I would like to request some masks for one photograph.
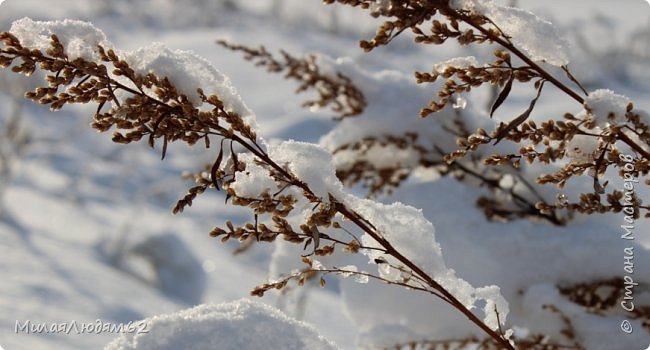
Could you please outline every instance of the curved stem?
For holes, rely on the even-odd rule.
[[[431,276],[410,259],[401,254],[369,221],[353,210],[333,198],[333,203],[337,212],[350,220],[380,244],[388,255],[393,257],[410,270],[434,290],[439,293],[439,297],[460,312],[504,349],[515,350],[513,346],[496,330],[491,329],[462,303]],[[233,141],[238,143],[249,151],[261,161],[276,170],[280,174],[287,179],[287,182],[303,190],[307,198],[317,198],[309,186],[274,161],[257,143],[255,139],[238,135],[220,125],[215,121],[210,121],[205,124]],[[177,109],[167,103],[149,95],[120,83],[114,79],[105,71],[91,69],[83,73],[92,75],[104,80],[110,93],[114,97],[114,90],[121,89],[129,93],[146,98],[150,103],[158,105],[166,109],[170,113]],[[36,61],[55,61],[50,57],[40,56]],[[66,62],[67,66],[78,69],[73,63]],[[220,111],[225,112],[222,106]],[[0,53],[5,53],[1,49]]]
[[[561,82],[522,52],[510,42],[505,40],[500,37],[496,36],[491,32],[475,22],[471,17],[466,15],[459,11],[446,7],[446,14],[459,19],[478,30],[493,41],[496,42],[511,52],[527,64],[543,78],[548,81],[561,90],[566,94],[582,105],[586,102],[583,97]],[[617,135],[619,139],[644,157],[645,159],[650,160],[650,153],[638,144],[629,138],[623,131],[619,131]]]
[[[490,328],[453,295],[437,282],[427,273],[409,259],[401,254],[396,248],[377,231],[369,226],[361,215],[350,209],[340,202],[334,202],[337,212],[344,216],[369,235],[383,247],[388,255],[393,257],[410,269],[421,278],[430,286],[439,292],[449,304],[458,310],[473,323],[497,342],[506,349],[514,350],[509,341],[496,331]],[[312,196],[314,195],[308,185],[301,181],[295,178],[288,172],[276,163],[265,153],[260,151],[237,135],[233,135],[233,139],[250,151],[267,164],[272,167],[289,180],[293,184]]]
[[[468,319],[502,346],[507,349],[515,350],[510,343],[500,334],[496,331],[491,329],[482,321],[477,317],[455,297],[418,266],[409,259],[405,257],[398,251],[384,238],[376,232],[372,230],[359,220],[359,214],[350,210],[341,203],[336,203],[337,211],[349,219],[361,228],[380,244],[387,250],[387,254],[391,255],[427,282],[431,287],[435,289],[443,295],[445,300],[455,308],[465,315]]]
[[[511,43],[497,36],[494,36],[493,33],[483,27],[472,20],[472,18],[458,11],[448,8],[447,11],[450,11],[450,15],[459,19],[478,30],[485,35],[491,40],[499,44],[511,52],[527,64],[534,70],[539,73],[541,77],[550,82],[569,96],[581,104],[584,104],[584,98],[550,74]]]

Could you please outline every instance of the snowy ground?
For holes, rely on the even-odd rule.
[[[239,256],[232,256],[233,245],[224,245],[207,235],[211,228],[227,219],[242,222],[247,213],[225,205],[219,194],[204,194],[192,208],[173,218],[169,210],[187,187],[179,178],[184,170],[194,170],[215,156],[181,146],[171,147],[164,162],[159,161],[160,154],[142,145],[123,146],[112,144],[106,135],[97,135],[87,126],[92,110],[77,108],[54,114],[39,106],[14,98],[25,81],[0,71],[0,121],[6,131],[12,119],[20,125],[0,141],[0,150],[7,156],[1,185],[0,261],[3,271],[0,287],[0,345],[6,349],[99,349],[115,338],[116,334],[28,334],[14,331],[19,323],[105,322],[124,323],[205,303],[217,303],[246,298],[250,289],[267,278],[273,247],[257,248]],[[415,68],[429,69],[430,64],[462,53],[457,47],[411,50],[407,39],[371,54],[362,54],[355,42],[372,34],[374,21],[352,11],[324,10],[317,0],[286,0],[275,10],[270,1],[236,1],[234,10],[223,1],[157,0],[138,1],[8,0],[0,8],[0,31],[7,30],[13,20],[27,16],[40,20],[74,18],[93,21],[119,49],[134,49],[157,40],[172,48],[191,50],[204,57],[232,79],[243,98],[256,113],[265,137],[316,142],[336,125],[326,111],[313,113],[298,108],[304,97],[293,95],[294,85],[242,61],[238,55],[218,47],[214,41],[223,38],[253,46],[264,43],[271,50],[282,49],[298,54],[317,51],[336,57],[349,56],[367,70],[395,69],[410,75]],[[585,39],[575,44],[575,74],[584,78],[592,89],[606,86],[633,99],[636,106],[649,111],[650,7],[642,0],[626,0],[612,4],[606,1],[540,2],[528,0],[519,4],[559,23],[560,28]],[[619,262],[598,262],[599,249],[608,249],[605,234],[593,235],[586,249],[564,247],[577,241],[563,240],[570,230],[585,232],[601,227],[618,228],[620,217],[611,216],[580,223],[564,232],[521,222],[511,226],[490,225],[486,232],[488,236],[507,230],[528,233],[513,239],[511,247],[494,246],[506,256],[523,254],[544,263],[543,258],[516,251],[530,247],[521,241],[540,239],[536,254],[566,253],[548,273],[555,274],[569,266],[566,273],[591,272],[600,264],[611,270],[621,269]],[[477,230],[485,224],[480,213],[459,199],[472,197],[454,181],[444,179],[423,196],[416,183],[407,186],[385,201],[399,200],[424,209],[424,213],[435,225],[442,247],[452,252],[470,235],[451,236],[452,230]],[[310,290],[304,316],[323,336],[345,349],[354,348],[359,334],[371,335],[374,313],[357,312],[351,321],[349,305],[362,295],[351,286],[342,300],[337,288]],[[474,269],[490,262],[490,248],[459,250],[445,259],[460,275],[479,285],[492,284],[502,272],[497,265],[489,274]],[[637,53],[641,59],[617,70],[607,69],[621,49]],[[512,103],[502,108],[503,113],[522,111],[528,100],[513,93]],[[639,253],[638,279],[650,279],[649,256]],[[648,249],[650,237],[647,223],[639,223],[638,241]],[[519,270],[519,283],[536,284],[543,280]],[[569,102],[559,98],[546,105],[550,114]],[[271,294],[260,300],[274,306],[284,304]],[[460,227],[453,211],[467,211]],[[603,42],[610,29],[615,39]],[[18,135],[27,135],[23,141],[10,141]],[[487,237],[484,245],[497,244]],[[539,238],[548,231],[552,239]],[[478,93],[476,104],[484,103]],[[534,298],[534,290],[525,297]],[[462,254],[472,254],[472,261]]]

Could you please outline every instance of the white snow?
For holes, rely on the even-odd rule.
[[[505,224],[487,221],[473,203],[488,191],[441,176],[435,169],[420,169],[389,196],[379,196],[380,204],[360,199],[366,193],[360,188],[345,189],[334,181],[334,167],[342,169],[356,156],[352,151],[329,156],[331,150],[364,137],[402,136],[407,132],[418,133],[417,145],[429,148],[433,140],[447,151],[456,147],[440,125],[450,125],[457,116],[467,121],[470,132],[481,126],[491,131],[500,116],[491,121],[485,111],[488,92],[478,89],[466,95],[466,108],[455,111],[450,108],[423,120],[416,115],[435,95],[435,87],[415,85],[412,70],[425,71],[451,57],[474,55],[479,63],[487,60],[492,50],[452,46],[418,47],[400,37],[385,49],[362,55],[356,41],[371,36],[378,22],[353,9],[300,0],[211,2],[203,8],[188,0],[81,2],[74,0],[11,0],[1,4],[0,28],[7,31],[13,22],[25,16],[42,19],[83,18],[102,30],[142,71],[168,72],[190,97],[197,86],[228,96],[232,84],[259,117],[259,134],[293,142],[270,141],[270,151],[295,172],[305,177],[321,197],[334,192],[349,205],[367,214],[383,233],[415,258],[493,327],[497,326],[494,309],[508,313],[503,330],[521,336],[543,333],[564,344],[561,317],[542,307],[554,304],[573,321],[578,339],[589,349],[642,349],[648,346],[648,332],[617,305],[602,316],[591,314],[559,292],[557,287],[623,276],[623,247],[635,247],[635,301],[639,307],[650,305],[650,273],[642,267],[650,265],[648,220],[635,221],[635,241],[620,240],[622,215],[576,216],[565,228],[521,220]],[[178,175],[213,161],[217,151],[171,147],[164,162],[147,147],[118,147],[86,127],[94,108],[68,108],[53,116],[40,107],[13,98],[37,83],[3,71],[0,75],[0,155],[10,157],[10,176],[0,179],[8,184],[0,199],[0,263],[6,267],[0,292],[0,321],[10,327],[0,338],[4,349],[97,349],[108,344],[160,348],[172,328],[178,330],[176,341],[186,339],[194,322],[198,331],[221,334],[232,324],[270,325],[329,349],[318,333],[345,349],[381,346],[421,339],[458,339],[484,335],[456,311],[432,296],[369,279],[328,277],[325,289],[306,287],[281,295],[270,293],[258,301],[280,307],[286,313],[315,325],[318,335],[274,312],[241,302],[219,306],[212,305],[173,315],[197,302],[211,304],[239,300],[255,285],[301,267],[302,247],[280,241],[232,257],[233,244],[222,245],[205,234],[228,219],[238,224],[251,220],[250,212],[223,205],[224,195],[211,192],[200,197],[181,215],[172,218],[168,210],[187,188]],[[637,109],[650,110],[646,94],[649,50],[639,38],[647,38],[647,6],[643,1],[612,4],[592,1],[519,1],[519,5],[551,20],[574,41],[570,52],[573,72],[591,92],[586,104],[600,118],[614,112],[619,122],[629,98]],[[341,71],[362,88],[369,104],[363,115],[334,123],[326,109],[315,113],[298,108],[306,96],[292,94],[296,84],[255,69],[239,55],[215,47],[217,37],[253,46],[264,43],[272,51],[282,48],[296,55],[318,50],[317,63],[327,72]],[[44,48],[51,30],[57,32],[71,57],[93,58],[96,52],[87,49],[97,42],[112,48],[101,32],[81,22],[37,22],[26,20],[16,27],[24,39]],[[518,45],[551,64],[567,62],[550,27],[518,11],[498,7],[499,26],[511,30]],[[16,320],[39,322],[93,322],[98,318],[113,323],[157,319],[149,335],[85,334],[15,334],[11,328]],[[375,265],[367,255],[338,253],[319,259],[323,267],[342,266],[394,278],[407,278],[385,264]],[[584,108],[552,89],[546,89],[530,119],[539,120]],[[249,173],[237,173],[236,190],[253,195],[278,186],[242,154]],[[365,159],[378,166],[415,166],[413,152],[389,147],[370,148]],[[528,105],[531,91],[513,88],[510,99],[498,110],[504,119],[520,114]],[[19,148],[5,135],[12,115],[17,115],[29,141]],[[571,198],[594,189],[591,178],[581,177],[561,192]],[[527,179],[556,169],[534,165],[522,168]],[[624,188],[619,175],[607,172],[600,181],[614,188]],[[236,338],[207,336],[194,337],[199,345],[213,341],[236,342]],[[542,196],[554,201],[559,192],[553,185],[538,188]],[[478,11],[493,11],[491,2],[464,1]],[[512,175],[503,185],[518,191],[526,187]],[[301,201],[294,224],[314,207]],[[577,136],[571,141],[587,151],[595,145]],[[628,317],[635,332],[626,336],[619,326]],[[169,287],[191,286],[204,292],[191,295]],[[233,91],[231,108],[248,113]],[[621,40],[604,42],[602,34],[614,31]],[[485,151],[513,151],[505,142]],[[647,187],[635,186],[635,192],[644,199],[649,195]],[[166,266],[155,255],[164,250],[170,255]],[[342,225],[359,237],[363,234],[343,220]],[[582,46],[580,37],[590,42],[592,51]],[[176,63],[188,64],[189,70],[177,70]],[[223,72],[218,74],[206,62],[210,61]],[[154,241],[168,234],[179,238]],[[319,141],[324,150],[308,143]],[[638,29],[636,36],[625,30]],[[112,260],[109,251],[121,258]],[[596,90],[603,87],[617,93]]]
[[[416,131],[419,138],[416,144],[429,148],[431,139],[441,140],[440,146],[446,149],[455,148],[455,140],[445,140],[441,124],[417,118],[420,108],[426,106],[432,98],[431,90],[416,84],[411,75],[395,70],[382,70],[378,72],[370,72],[347,60],[333,60],[323,55],[319,55],[319,64],[328,67],[327,69],[340,71],[352,78],[354,82],[364,87],[363,92],[369,105],[362,115],[354,118],[347,118],[337,124],[328,132],[321,135],[319,144],[331,152],[342,146],[356,142],[368,137],[396,136],[404,137],[405,133]],[[370,162],[378,168],[383,168],[399,164],[403,166],[412,165],[415,159],[412,151],[406,150],[409,154],[396,150],[390,145],[384,147],[377,145],[369,149],[349,150],[336,153],[333,157],[337,168],[344,169],[352,165],[352,161],[356,158]],[[459,66],[476,64],[472,59],[467,57],[449,60],[444,66],[455,65]],[[446,109],[436,114],[436,119],[442,123],[450,122],[454,116],[453,111]],[[396,124],[395,118],[400,119]],[[468,109],[467,113],[474,113]]]
[[[494,0],[452,0],[450,4],[452,8],[466,10],[475,13],[484,15],[492,19],[502,31],[508,34],[515,45],[523,50],[535,61],[540,61],[556,66],[568,65],[569,60],[566,47],[566,42],[560,35],[551,22],[542,19],[530,12],[523,9],[499,5]]]
[[[420,210],[400,203],[386,205],[369,200],[351,197],[347,200],[355,210],[372,223],[383,236],[399,251],[412,258],[417,265],[422,266],[429,275],[438,276],[446,270],[442,257],[441,249],[435,239],[433,225],[424,218]],[[361,237],[364,245],[379,246],[369,235],[365,234]],[[381,252],[373,250],[366,253],[371,261],[384,256]]]
[[[340,268],[341,270],[350,271],[350,273],[346,274],[342,274],[343,277],[349,277],[353,272],[357,272],[358,270],[357,266],[353,265],[347,265]]]
[[[627,111],[627,107],[631,101],[628,97],[615,93],[611,90],[607,89],[599,89],[589,93],[589,94],[585,100],[585,107],[588,109],[589,115],[595,121],[598,126],[604,127],[609,123],[616,124],[616,122],[623,122],[625,121],[624,117]]]
[[[563,228],[557,228],[518,220],[507,224],[485,223],[480,212],[464,210],[464,202],[472,190],[448,178],[444,178],[432,184],[407,184],[390,200],[402,200],[413,197],[431,185],[445,194],[438,197],[421,196],[413,205],[423,208],[424,215],[436,223],[436,237],[443,251],[446,264],[455,270],[458,275],[475,285],[494,283],[507,302],[509,313],[509,323],[536,332],[551,334],[561,338],[557,315],[542,308],[544,304],[554,305],[567,312],[580,332],[580,340],[598,339],[588,343],[596,349],[617,348],[618,341],[627,344],[643,344],[641,340],[648,337],[646,333],[636,331],[628,339],[614,323],[620,323],[623,316],[618,305],[612,309],[613,316],[604,318],[590,314],[564,297],[550,292],[543,297],[535,291],[537,286],[544,283],[566,285],[616,277],[624,273],[621,255],[625,246],[620,237],[622,218],[605,216],[580,219]],[[383,324],[388,324],[390,319],[400,318],[426,307],[427,312],[441,312],[441,308],[427,305],[425,300],[413,300],[385,311],[392,316],[376,319],[364,318],[361,322],[378,327]],[[457,323],[451,320],[449,327],[438,326],[420,330],[421,336],[435,334],[439,337],[460,336]],[[647,248],[641,246],[642,236],[638,234],[637,241],[629,241],[635,252],[634,262],[636,267],[645,265],[650,259]],[[348,304],[356,310],[368,307],[361,299],[351,299]],[[646,288],[635,290],[636,297],[647,301],[650,294]],[[650,281],[650,276],[647,272],[636,269],[635,279]],[[406,300],[408,293],[403,295],[392,295],[374,303],[384,303],[391,298]],[[363,293],[357,287],[346,285],[350,293]],[[613,179],[611,185],[622,186],[621,179]],[[491,289],[477,288],[477,296]],[[487,322],[494,321],[495,314],[488,314]],[[648,224],[637,221],[640,226],[635,228],[639,230]],[[608,325],[602,328],[596,324],[604,321]],[[640,325],[638,320],[633,322],[636,330]],[[484,308],[487,312],[493,309],[486,304]],[[589,178],[584,187],[592,186]],[[585,261],[589,261],[589,268],[585,268]],[[499,298],[495,297],[489,300],[498,302]],[[408,327],[414,327],[409,319]],[[478,272],[476,266],[483,266]],[[551,285],[552,291],[558,288]],[[610,247],[600,249],[594,247]]]
[[[336,177],[335,169],[332,163],[330,153],[317,145],[290,140],[291,141],[285,141],[278,145],[269,149],[269,156],[282,166],[286,164],[293,175],[297,178],[306,183],[316,196],[320,198],[323,203],[330,203],[329,195],[331,192],[335,196],[343,191],[343,187]]]
[[[443,74],[448,68],[463,69],[471,67],[479,67],[478,60],[473,56],[467,56],[465,57],[459,57],[453,58],[443,62],[437,63],[434,66],[433,71],[439,74]]]
[[[66,53],[70,59],[82,58],[92,60],[98,57],[97,45],[102,45],[109,48],[111,47],[102,31],[94,27],[91,23],[82,21],[68,19],[57,21],[35,21],[26,17],[19,20],[14,21],[11,27],[10,31],[20,40],[24,47],[36,48],[44,52],[50,47],[52,34],[56,34],[63,45]]]
[[[595,152],[600,142],[599,138],[594,136],[586,135],[574,135],[572,139],[568,142],[565,147],[566,151],[566,155],[577,161],[593,161],[596,156]]]
[[[400,148],[393,144],[382,145],[378,143],[360,150],[342,150],[336,153],[334,157],[334,162],[338,170],[346,170],[350,168],[358,161],[365,161],[373,165],[378,169],[386,169],[403,166],[408,167],[413,167],[418,164],[419,159],[415,153],[410,149],[406,149]]]
[[[530,317],[538,320],[540,330],[550,333],[559,333],[564,325],[558,314],[546,309],[543,305],[553,305],[563,311],[565,315],[570,317],[577,333],[583,335],[585,331],[591,334],[598,334],[598,336],[587,337],[578,335],[578,339],[585,348],[591,350],[607,350],[616,348],[624,349],[643,348],[648,341],[647,332],[641,331],[643,326],[639,320],[629,320],[634,330],[631,334],[622,333],[621,324],[625,318],[618,316],[604,317],[586,312],[581,308],[563,298],[555,286],[542,283],[530,286],[524,297],[524,312]]]
[[[494,329],[498,329],[500,326],[499,320],[503,324],[502,318],[509,314],[509,307],[507,302],[503,296],[501,295],[499,287],[495,286],[489,286],[476,289],[476,297],[485,300],[485,305],[483,309],[486,317],[484,318],[485,324]]]
[[[216,305],[204,304],[194,308],[167,315],[162,315],[143,320],[146,325],[147,333],[126,333],[106,346],[103,350],[175,350],[179,349],[196,350],[206,349],[237,350],[277,349],[296,350],[310,349],[319,350],[333,350],[337,348],[334,344],[326,340],[312,327],[288,317],[280,311],[264,304],[243,299],[235,302]]]
[[[275,181],[271,178],[268,170],[253,161],[253,159],[250,154],[243,154],[241,160],[246,163],[246,171],[235,173],[235,181],[231,188],[240,196],[247,198],[255,198],[265,192],[272,193],[276,191],[278,186]]]
[[[172,298],[177,298],[190,304],[197,304],[201,302],[206,286],[206,275],[202,268],[202,264],[187,245],[174,234],[170,232],[146,237],[127,237],[119,236],[110,241],[102,242],[99,247],[100,253],[114,266],[154,286]],[[184,283],[177,283],[180,279]]]
[[[367,284],[369,281],[369,277],[365,275],[357,275],[354,277],[354,281],[360,284]]]
[[[212,95],[218,96],[224,104],[226,110],[237,113],[243,117],[251,126],[256,127],[253,113],[244,103],[236,90],[231,83],[229,78],[214,68],[211,63],[190,51],[172,50],[160,43],[154,43],[143,48],[130,52],[122,52],[126,60],[136,73],[143,75],[153,73],[160,77],[168,77],[171,83],[177,88],[179,92],[186,95],[194,105],[199,105],[201,101],[196,89],[201,88],[207,96]]]
[[[598,134],[611,125],[615,125],[626,121],[625,117],[628,105],[632,102],[628,97],[615,93],[611,90],[607,89],[598,89],[589,93],[584,102],[584,109],[576,114],[576,117],[593,122],[596,126],[589,130],[591,134]],[[567,156],[575,160],[584,161],[590,161],[595,159],[597,147],[602,143],[600,138],[588,135],[575,135],[572,139],[568,141],[565,148]],[[641,116],[647,115],[645,111],[640,111]]]

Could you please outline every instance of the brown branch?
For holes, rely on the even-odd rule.
[[[620,140],[621,140],[628,145],[637,152],[641,154],[645,159],[650,160],[650,153],[642,148],[642,147],[629,138],[622,130],[619,130],[616,135],[618,136]]]
[[[511,52],[527,64],[534,70],[539,73],[541,77],[550,82],[568,95],[581,104],[584,104],[584,99],[570,88],[561,82],[522,52],[515,46],[511,43],[497,36],[494,36],[493,33],[476,23],[471,17],[448,7],[445,10],[445,14],[461,20],[478,30],[485,35],[491,40],[498,43]]]
[[[157,87],[156,94],[162,99],[173,101],[173,105],[119,83],[109,75],[105,65],[78,59],[72,62],[63,56],[56,59],[45,57],[38,49],[16,53],[27,62],[42,62],[46,61],[61,64],[71,69],[70,82],[62,82],[57,79],[50,87],[56,91],[61,86],[67,86],[73,83],[77,69],[97,77],[107,86],[95,86],[92,91],[98,95],[107,88],[109,97],[97,97],[86,100],[61,100],[54,97],[41,99],[36,92],[31,98],[57,109],[67,103],[86,103],[91,102],[103,103],[109,98],[115,98],[113,86],[132,94],[134,98],[125,100],[123,107],[137,109],[140,123],[145,124],[157,119],[166,114],[180,118],[184,114],[198,113],[197,108],[188,102],[187,97],[179,94],[166,78],[160,79],[151,74],[146,77],[136,76],[124,61],[120,61],[111,50],[102,60],[112,63],[121,74],[125,76],[137,86],[140,79],[146,80]],[[191,137],[182,138],[187,132],[212,128],[220,135],[240,144],[254,155],[259,160],[272,168],[293,185],[303,190],[306,198],[314,202],[321,201],[307,185],[273,160],[269,156],[257,143],[255,134],[236,113],[227,111],[217,95],[206,97],[199,88],[199,93],[203,99],[214,107],[209,118],[193,118],[194,124],[177,126],[173,124],[170,128],[161,130],[161,137],[172,140],[181,139],[190,144],[196,141]],[[455,308],[484,332],[505,348],[514,350],[513,346],[498,332],[490,328],[455,297],[419,266],[400,252],[366,219],[331,196],[335,210],[350,220],[385,249],[386,253],[408,268],[434,290],[440,294],[440,298]],[[190,205],[193,199],[208,188],[208,184],[201,184],[190,189],[189,193],[174,210],[180,212],[185,205]],[[128,143],[140,140],[145,133],[141,130],[133,136],[117,134],[113,137],[116,142]],[[239,171],[239,165],[235,153],[231,152],[235,172]],[[32,69],[25,62],[25,68],[20,68],[15,72],[31,73]],[[109,122],[107,130],[121,120],[112,115],[113,120]],[[230,129],[218,124],[218,119],[223,119],[230,124]],[[147,109],[147,103],[161,108]],[[117,124],[118,129],[128,130],[133,127],[121,127]],[[54,44],[58,43],[58,39],[53,35],[52,40]],[[85,69],[84,63],[94,68]],[[145,114],[140,114],[140,110],[146,110]],[[151,133],[155,139],[155,128]],[[8,53],[2,49],[1,53]]]
[[[514,54],[528,65],[542,77],[564,92],[566,94],[582,105],[584,105],[585,100],[573,90],[561,82],[556,78],[531,59],[510,42],[492,34],[491,32],[475,22],[471,17],[464,14],[460,11],[457,11],[447,7],[445,14],[455,18],[459,19],[480,31],[491,40],[499,44]],[[620,130],[617,134],[618,138],[639,153],[646,159],[650,160],[650,153],[637,144]]]

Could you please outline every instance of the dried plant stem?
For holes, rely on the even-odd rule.
[[[386,239],[375,229],[370,226],[371,224],[359,214],[337,201],[334,204],[337,211],[352,222],[371,237],[384,248],[387,254],[393,257],[405,266],[412,270],[414,274],[421,278],[432,288],[441,294],[441,299],[447,302],[459,311],[483,331],[506,349],[514,349],[507,339],[497,332],[489,327],[475,315],[453,295],[437,282],[423,270],[393,247],[391,243]],[[264,152],[246,142],[237,135],[233,135],[233,140],[239,143],[261,160],[273,168],[285,177],[290,183],[300,188],[311,196],[315,196],[307,184],[295,178],[283,168],[276,163]]]
[[[484,332],[506,349],[514,349],[507,339],[497,332],[489,327],[475,315],[453,295],[437,282],[427,273],[393,247],[391,243],[380,234],[376,229],[372,228],[370,223],[360,215],[343,204],[335,200],[334,204],[337,211],[352,222],[376,241],[385,250],[386,254],[391,256],[408,268],[415,274],[422,279],[432,288],[440,294],[440,298],[448,303],[455,308]],[[293,176],[271,159],[268,155],[236,135],[231,138],[242,145],[262,161],[280,173],[289,183],[300,188],[310,196],[315,197],[308,185]]]
[[[17,39],[10,34],[4,33],[5,44],[13,48],[0,51],[4,62],[12,63],[18,56],[24,61],[23,65],[12,68],[16,73],[31,74],[37,66],[54,74],[47,77],[49,88],[40,88],[33,92],[28,92],[25,97],[50,105],[51,110],[57,110],[69,103],[97,103],[98,106],[93,127],[104,132],[114,126],[124,131],[134,127],[118,124],[126,121],[115,116],[117,109],[101,114],[105,102],[112,101],[119,108],[132,109],[130,115],[141,123],[140,128],[125,135],[117,133],[112,137],[115,142],[128,143],[140,140],[143,136],[148,136],[149,145],[153,147],[157,138],[163,138],[163,158],[169,142],[181,140],[191,145],[204,137],[208,146],[209,135],[217,135],[231,141],[231,151],[235,172],[239,171],[239,163],[232,148],[232,142],[236,142],[250,152],[259,162],[267,165],[277,173],[277,178],[302,190],[305,197],[317,205],[323,202],[307,184],[274,161],[263,147],[258,144],[256,135],[237,113],[228,111],[218,96],[204,96],[202,89],[197,90],[204,103],[212,105],[213,109],[205,115],[200,115],[196,107],[189,102],[187,96],[179,94],[167,78],[158,78],[153,74],[139,76],[111,50],[106,52],[102,47],[98,48],[103,63],[98,64],[80,59],[70,61],[63,51],[63,47],[56,36],[52,36],[52,48],[48,52],[49,57],[38,50],[27,50],[20,45]],[[414,277],[426,284],[435,295],[455,308],[504,349],[515,349],[499,330],[493,330],[422,268],[395,248],[369,220],[330,195],[332,209],[348,219],[377,242],[387,255],[391,256],[405,268],[410,269]],[[213,186],[217,187],[219,181],[212,171],[210,184],[202,184],[191,189],[189,193],[173,211],[178,212],[198,194]],[[70,86],[76,81],[84,81],[88,75],[98,79],[84,90],[79,87],[69,87],[66,93],[55,95],[61,86]],[[132,87],[119,82],[109,74],[106,62],[114,66],[113,74],[123,76],[132,83]],[[131,98],[118,100],[115,94],[119,90],[132,94]],[[155,96],[146,93],[141,86],[154,88]],[[221,125],[218,121],[225,121],[231,128]],[[166,127],[166,122],[177,122]],[[216,164],[222,162],[219,155]],[[193,135],[185,134],[192,129]],[[48,97],[43,96],[49,92]]]
[[[386,284],[400,286],[414,290],[431,294],[443,299],[445,298],[435,290],[430,289],[423,285],[421,286],[414,285],[407,282],[390,280],[374,274],[363,271],[348,270],[344,268],[333,267],[329,268],[315,268],[311,267],[298,271],[297,273],[290,275],[284,277],[278,281],[274,282],[274,284],[282,284],[292,279],[299,278],[304,275],[315,274],[319,273],[326,274],[334,274],[354,276],[377,280],[386,283]]]
[[[534,70],[539,73],[541,77],[550,82],[582,105],[584,103],[584,99],[577,93],[554,77],[526,55],[510,42],[500,37],[496,36],[491,32],[482,26],[476,23],[470,16],[466,15],[459,11],[448,8],[446,14],[458,19],[468,24],[478,30],[485,35],[491,40],[499,44],[514,54],[528,65]]]
[[[573,99],[582,105],[585,101],[584,98],[556,78],[522,52],[514,45],[509,41],[495,35],[490,31],[474,21],[470,16],[464,14],[460,11],[457,11],[447,7],[445,14],[458,19],[468,24],[481,32],[491,40],[499,44],[519,58],[527,64],[543,78],[561,90]],[[642,155],[645,159],[650,160],[650,153],[628,137],[623,131],[619,130],[617,134],[620,140]],[[567,67],[564,71],[568,71]]]
[[[442,295],[442,299],[446,301],[469,319],[473,323],[506,349],[514,349],[507,339],[497,332],[489,327],[469,310],[456,298],[442,286],[438,283],[418,266],[409,259],[405,257],[398,251],[380,234],[366,225],[360,215],[355,212],[350,210],[340,203],[336,203],[337,211],[349,219],[379,243],[386,250],[387,254],[393,257],[410,269],[427,283],[431,287],[437,291]]]
[[[555,225],[562,226],[567,223],[556,215],[554,211],[550,213],[541,213],[535,208],[535,204],[530,202],[523,196],[511,190],[510,194],[512,198],[526,205],[529,216],[537,216],[547,220]],[[474,177],[480,180],[484,183],[494,188],[501,188],[498,180],[490,179],[477,172],[472,170],[458,162],[453,161],[450,165],[459,168],[465,173]],[[537,194],[533,187],[525,181],[523,177],[519,176],[520,179],[541,201],[543,198]]]
[[[514,350],[509,341],[496,331],[489,327],[475,315],[453,295],[418,266],[402,254],[370,224],[370,222],[354,211],[348,208],[342,203],[335,201],[335,208],[343,216],[351,221],[380,244],[387,254],[393,257],[405,266],[409,268],[432,288],[440,294],[441,299],[447,302],[463,314],[483,331],[506,349],[510,349]],[[300,188],[311,197],[316,197],[307,184],[296,178],[286,170],[270,158],[268,154],[261,149],[254,140],[248,141],[236,134],[232,134],[230,138],[245,148],[257,157],[257,158],[277,171],[291,184]],[[120,84],[113,80],[111,82],[123,89],[134,94],[143,94]],[[171,108],[174,108],[150,96],[144,95],[153,102]],[[226,129],[218,125],[213,125],[217,130],[223,133],[227,133]]]
[[[617,135],[621,141],[622,141],[641,154],[645,159],[650,160],[650,153],[642,148],[642,147],[632,140],[621,130],[619,130],[617,134]]]

